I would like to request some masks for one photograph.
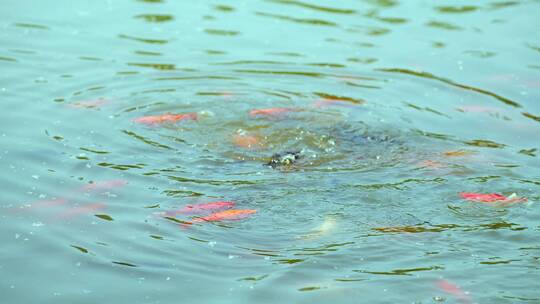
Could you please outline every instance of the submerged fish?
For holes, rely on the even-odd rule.
[[[121,187],[129,183],[125,180],[121,179],[113,179],[115,180],[99,181],[91,183],[90,183],[82,187],[82,191],[87,191],[85,192],[93,191],[108,190]]]
[[[323,98],[325,99],[320,99],[313,102],[313,106],[316,108],[322,108],[332,106],[350,107],[354,107],[358,105],[360,103],[356,102],[353,102],[347,99],[329,98]]]
[[[61,213],[56,217],[62,219],[67,219],[72,218],[79,215],[88,214],[94,211],[104,209],[105,205],[102,203],[91,203],[93,204],[89,204],[71,208]]]
[[[252,149],[260,147],[262,147],[259,137],[254,135],[240,134],[235,134],[232,140],[235,145],[244,148],[248,149]]]
[[[256,109],[252,110],[249,112],[250,116],[254,117],[259,116],[277,116],[282,115],[286,113],[292,112],[299,111],[299,109],[288,108],[284,107],[276,107],[274,108]]]
[[[483,194],[483,193],[464,192],[460,192],[459,195],[464,199],[477,202],[495,203],[496,202],[509,203],[526,202],[527,198],[522,197],[518,197],[515,193],[507,197],[503,195],[496,193]]]
[[[207,216],[201,217],[197,217],[193,219],[193,222],[210,222],[228,220],[236,220],[245,218],[250,215],[255,213],[258,211],[251,209],[232,209],[213,213]]]
[[[198,204],[187,205],[182,208],[178,210],[174,210],[166,212],[164,216],[174,216],[180,214],[194,214],[203,212],[221,210],[233,208],[235,205],[235,203],[231,201],[219,201],[217,202],[213,202]]]
[[[183,113],[179,114],[165,113],[167,114],[146,116],[140,117],[133,119],[133,121],[139,123],[148,125],[152,125],[170,122],[171,123],[184,120],[198,120],[198,113]]]
[[[99,98],[101,99],[92,100],[88,100],[80,101],[68,104],[69,107],[74,108],[87,108],[85,109],[97,108],[101,106],[105,105],[111,102],[111,100],[103,98]]]
[[[464,304],[469,304],[473,302],[470,296],[465,292],[458,286],[451,282],[446,280],[440,280],[436,282],[437,287],[441,290],[453,296],[459,301]]]

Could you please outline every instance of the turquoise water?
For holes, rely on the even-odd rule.
[[[303,1],[285,0],[263,1],[5,1],[0,12],[0,96],[3,106],[0,131],[1,197],[0,299],[2,303],[331,303],[540,303],[539,268],[540,102],[540,22],[534,12],[540,10],[540,1]],[[234,209],[251,210],[240,219],[213,220],[208,217],[216,210],[183,211],[186,206],[218,201],[234,202]],[[504,195],[508,200],[491,203],[462,198],[462,192]],[[289,165],[267,166],[273,155],[296,151],[300,157]],[[191,114],[175,122],[141,123],[141,118],[167,114]]]

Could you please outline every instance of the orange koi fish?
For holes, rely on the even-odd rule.
[[[445,280],[440,280],[436,282],[437,287],[441,290],[453,296],[462,303],[465,304],[469,304],[473,302],[470,296],[465,292],[458,286],[449,281]]]
[[[140,117],[133,119],[133,121],[139,123],[148,125],[152,125],[166,123],[172,123],[184,120],[194,120],[194,121],[198,120],[198,113],[187,113],[177,114],[167,113],[167,114],[147,116]]]
[[[81,190],[86,192],[95,191],[108,190],[121,187],[129,183],[125,180],[121,179],[114,179],[116,180],[101,181],[90,183],[82,187]]]
[[[245,218],[251,214],[258,212],[252,209],[232,209],[213,213],[207,216],[194,218],[192,222],[210,222],[228,220],[237,220]]]
[[[173,217],[179,214],[195,214],[203,212],[228,209],[235,207],[235,203],[231,201],[217,201],[219,202],[214,202],[199,204],[186,205],[182,209],[169,211],[165,212],[165,216]]]
[[[277,107],[275,108],[255,109],[249,112],[250,116],[254,117],[261,116],[274,116],[272,117],[280,116],[287,113],[292,112],[299,111],[299,109],[288,108],[282,107]]]
[[[235,134],[232,140],[235,145],[244,148],[249,149],[253,149],[262,146],[260,142],[260,138],[259,137],[254,135],[240,134]]]

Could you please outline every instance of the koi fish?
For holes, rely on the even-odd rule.
[[[68,104],[69,107],[74,108],[85,108],[87,109],[96,108],[107,104],[111,102],[110,101],[109,99],[99,98],[101,99],[92,100],[88,100],[76,102]]]
[[[25,204],[21,206],[17,207],[11,208],[9,210],[14,213],[23,212],[29,212],[37,208],[42,208],[57,207],[66,203],[68,201],[64,198],[57,198],[55,199],[45,200],[41,200],[33,202],[29,204]]]
[[[496,193],[487,194],[468,192],[460,192],[459,195],[464,199],[472,201],[490,203],[499,202],[507,203],[526,202],[527,198],[522,197],[518,197],[515,193],[507,197],[503,195]]]
[[[165,212],[165,216],[175,216],[179,214],[193,214],[210,211],[229,209],[234,207],[235,203],[231,201],[219,201],[217,202],[213,202],[200,204],[186,205],[182,209]]]
[[[421,168],[432,169],[439,169],[446,168],[449,166],[447,165],[437,161],[428,160],[424,160],[417,164],[417,167]]]
[[[236,220],[245,218],[251,214],[258,212],[252,209],[232,209],[213,213],[207,216],[201,217],[197,217],[193,219],[193,222],[210,222],[228,220]]]
[[[299,111],[299,109],[288,108],[282,107],[277,107],[275,108],[255,109],[249,112],[250,116],[254,117],[261,116],[274,116],[274,117],[282,115],[286,113],[292,112]]]
[[[146,116],[140,117],[133,119],[133,121],[139,123],[148,125],[152,125],[164,123],[172,123],[184,120],[192,120],[196,121],[198,118],[198,113],[188,113],[178,114],[166,113],[168,114],[156,115]]]
[[[354,107],[354,104],[347,100],[335,99],[319,99],[321,100],[316,100],[313,104],[313,106],[317,108],[321,108],[331,106]]]
[[[92,212],[96,210],[100,210],[105,208],[105,205],[102,203],[92,203],[94,204],[89,204],[72,208],[59,214],[57,218],[63,219],[67,219],[84,214],[87,214]]]
[[[30,207],[32,208],[36,208],[49,207],[61,205],[66,203],[67,202],[66,199],[62,198],[56,198],[58,199],[47,200],[43,200],[32,203]]]
[[[436,282],[437,287],[441,290],[453,296],[462,303],[467,304],[473,303],[471,297],[458,286],[449,281],[445,280],[440,280]]]
[[[116,180],[101,181],[90,183],[82,187],[81,190],[86,192],[93,191],[108,190],[121,187],[129,183],[125,180],[121,179],[114,179]]]
[[[253,135],[239,134],[235,134],[233,137],[233,143],[237,146],[248,149],[252,149],[261,146],[260,140],[258,136]]]

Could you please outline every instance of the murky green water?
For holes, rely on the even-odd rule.
[[[3,106],[0,127],[1,201],[0,300],[5,303],[540,303],[538,287],[540,250],[539,190],[540,180],[540,40],[539,1],[306,1],[284,0],[256,1],[4,1],[0,13],[0,97]],[[183,212],[185,206],[218,201],[234,202],[234,209],[255,210],[238,220],[210,220],[211,211]],[[485,203],[461,198],[460,192],[498,193],[511,198],[505,202]],[[175,122],[139,123],[166,114],[193,113]],[[289,151],[289,165],[266,166],[273,156],[285,157]]]

